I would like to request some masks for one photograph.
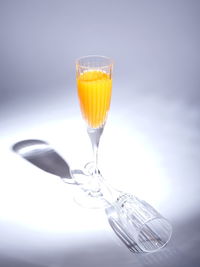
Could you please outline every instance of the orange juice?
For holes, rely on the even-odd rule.
[[[106,119],[107,115],[110,105],[112,86],[112,80],[109,75],[101,71],[95,70],[86,71],[81,74],[77,79],[77,83],[78,93],[81,109],[83,116],[87,122],[90,127],[94,128],[98,128],[103,125]]]

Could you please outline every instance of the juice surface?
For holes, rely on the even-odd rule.
[[[89,126],[93,128],[97,128],[103,125],[106,119],[107,113],[109,109],[110,105],[112,86],[112,80],[109,75],[101,71],[96,70],[92,71],[87,71],[83,73],[78,77],[77,82],[78,94],[82,113]]]

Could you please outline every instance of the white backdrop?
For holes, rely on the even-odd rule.
[[[0,148],[1,172],[0,185],[0,230],[1,234],[0,257],[0,266],[38,267],[43,266],[132,266],[133,262],[137,266],[199,266],[200,258],[196,248],[200,245],[199,228],[199,191],[200,187],[199,176],[200,170],[199,163],[200,155],[199,122],[200,48],[199,23],[200,2],[195,0],[163,1],[110,0],[104,1],[79,0],[5,1],[0,0],[0,127],[1,131]],[[91,158],[91,150],[85,127],[79,109],[75,81],[75,59],[82,55],[99,54],[111,57],[115,60],[112,105],[100,145],[99,162],[103,174],[114,185],[144,198],[172,221],[174,232],[171,243],[167,249],[154,256],[132,255],[120,242],[110,229],[103,212],[84,210],[74,204],[72,198],[73,189],[58,178],[43,172],[24,161],[12,151],[12,146],[19,141],[32,138],[47,141],[67,160],[72,168],[78,168]]]

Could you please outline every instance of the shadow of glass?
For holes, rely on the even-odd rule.
[[[113,206],[109,206],[105,211],[108,219],[108,221],[111,227],[115,233],[119,238],[131,252],[138,253],[144,253],[133,239],[129,237],[126,231],[124,230],[122,225],[119,219],[116,211],[114,207]]]
[[[110,225],[113,230],[118,237],[129,250],[133,253],[137,254],[137,262],[137,266],[152,266],[156,267],[165,266],[171,266],[173,265],[173,261],[177,262],[177,266],[183,266],[183,263],[185,259],[183,261],[184,252],[183,254],[179,248],[177,247],[181,247],[173,244],[169,245],[155,252],[144,252],[137,244],[132,238],[131,239],[125,230],[124,230],[122,225],[119,219],[116,211],[114,207],[110,206],[112,207],[108,207],[105,211]],[[169,265],[166,263],[170,262],[171,264]]]
[[[18,142],[12,146],[12,150],[26,160],[37,167],[44,171],[54,175],[58,176],[65,182],[71,184],[75,184],[75,182],[72,176],[70,168],[68,164],[47,142],[40,140],[36,140],[32,139],[30,140],[25,140]]]
[[[61,178],[65,183],[71,184],[82,185],[82,189],[84,182],[76,177],[84,177],[80,179],[86,179],[87,183],[87,175],[83,171],[79,170],[71,170],[68,164],[46,141],[32,139],[30,140],[25,140],[18,142],[12,146],[12,150],[30,163],[44,171],[57,176]],[[109,223],[114,232],[130,251],[136,253],[144,253],[133,239],[129,236],[127,232],[124,228],[118,217],[117,212],[112,204],[104,210],[105,211]]]

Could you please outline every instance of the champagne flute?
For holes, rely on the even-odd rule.
[[[78,96],[82,115],[87,125],[87,132],[89,136],[92,146],[93,150],[93,158],[92,169],[90,169],[90,177],[89,181],[84,186],[84,190],[88,197],[91,199],[94,206],[101,206],[103,202],[103,195],[102,191],[100,178],[101,176],[98,167],[98,151],[99,143],[105,124],[110,106],[112,89],[112,80],[113,62],[110,58],[103,56],[92,55],[79,58],[76,62],[76,76]]]

